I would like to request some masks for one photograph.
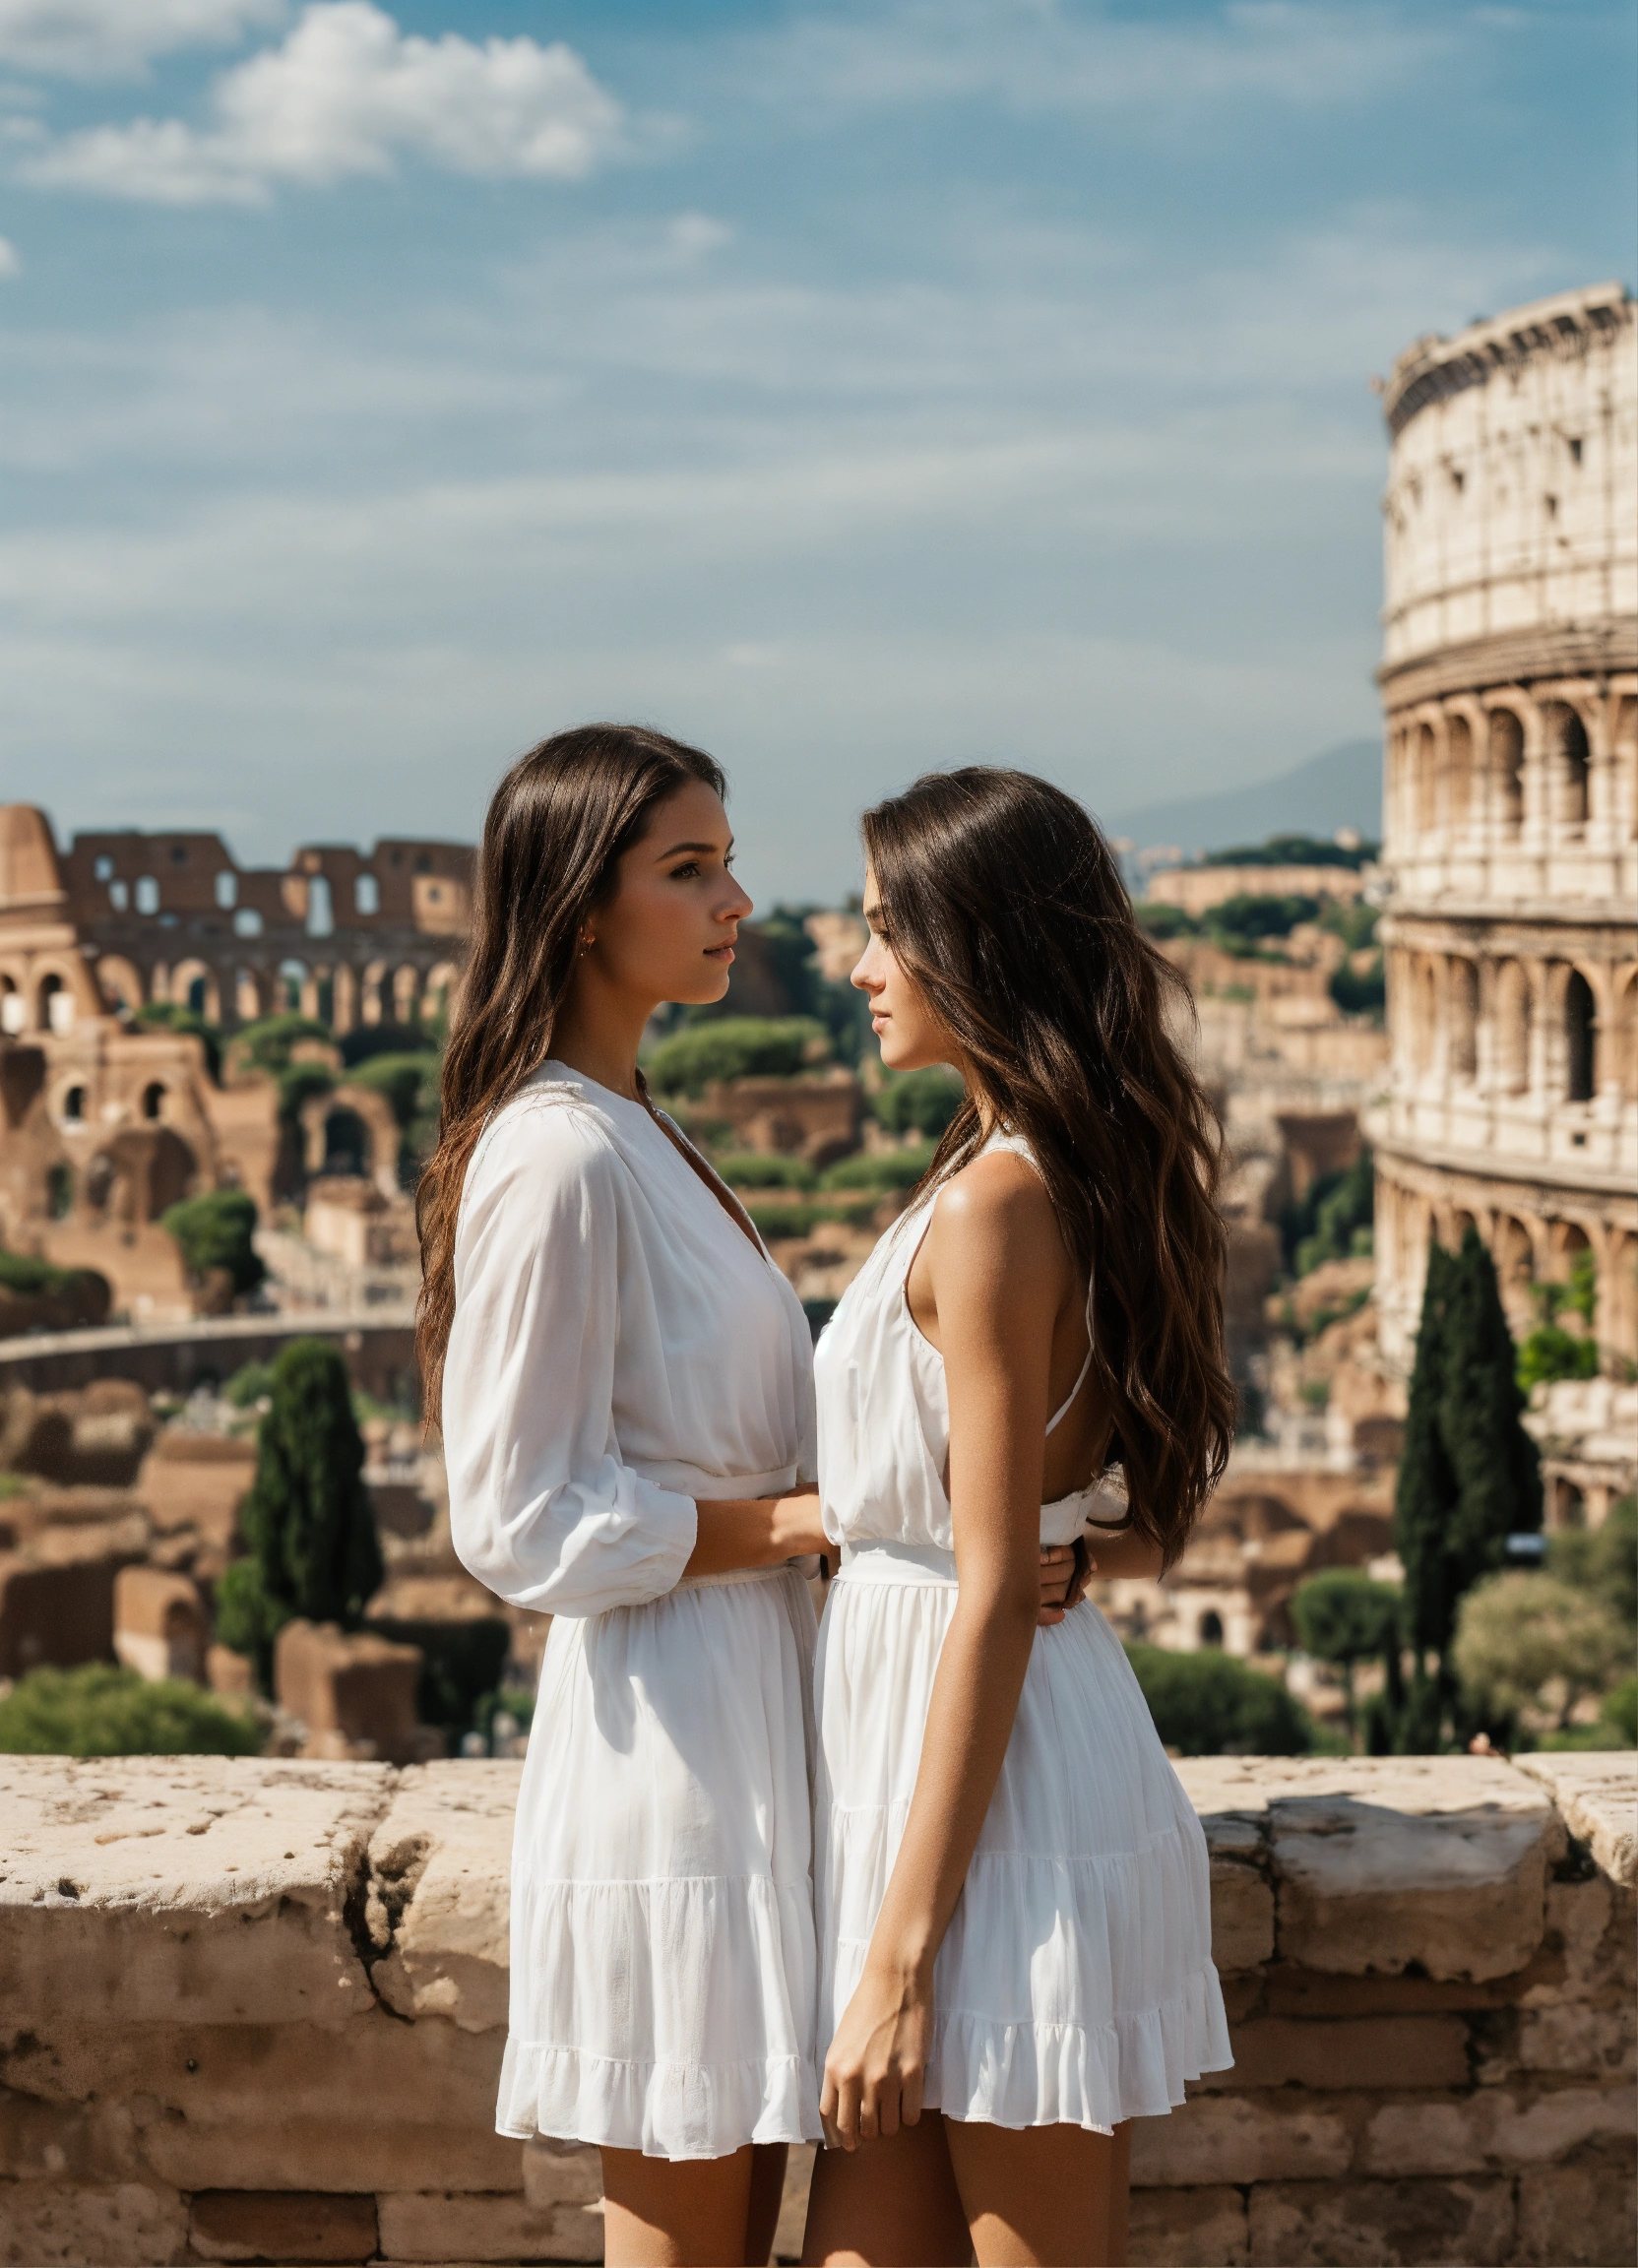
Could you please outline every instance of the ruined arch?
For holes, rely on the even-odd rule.
[[[1628,1102],[1638,1101],[1638,972],[1628,975],[1617,991],[1612,1033],[1614,1073],[1622,1099]]]
[[[1591,1102],[1597,1091],[1597,1021],[1596,1001],[1591,984],[1579,970],[1570,970],[1565,983],[1562,1008],[1565,1054],[1564,1091],[1567,1100],[1573,1102]]]
[[[1491,802],[1495,823],[1505,836],[1516,837],[1522,828],[1525,808],[1525,778],[1526,738],[1523,721],[1512,708],[1499,706],[1490,711],[1488,760]]]
[[[134,1014],[145,1002],[142,976],[135,965],[123,956],[104,953],[97,958],[95,965],[95,978],[101,994],[110,1007]]]
[[[1544,710],[1548,774],[1549,815],[1555,828],[1578,834],[1585,829],[1590,815],[1591,778],[1591,752],[1586,724],[1577,710],[1566,701],[1549,702]]]
[[[1467,827],[1472,813],[1474,774],[1474,745],[1472,728],[1466,715],[1453,711],[1446,721],[1446,816],[1448,825],[1453,831]]]
[[[200,1015],[213,1024],[220,1022],[220,989],[216,973],[203,959],[193,958],[181,962],[171,972],[170,996],[173,1003]]]

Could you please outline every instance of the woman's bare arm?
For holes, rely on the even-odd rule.
[[[696,1544],[684,1569],[684,1578],[781,1564],[790,1558],[831,1549],[821,1524],[819,1494],[811,1487],[776,1497],[750,1499],[699,1500]]]
[[[1162,1546],[1134,1529],[1101,1533],[1095,1528],[1088,1528],[1087,1537],[1090,1574],[1093,1580],[1159,1578],[1163,1567]]]
[[[950,1473],[959,1592],[936,1673],[910,1814],[857,1990],[843,2016],[827,2059],[821,2108],[834,2139],[846,2147],[917,2119],[929,2039],[933,1962],[962,1888],[1007,1748],[1036,1632],[1040,1603],[1040,1524],[1053,1321],[1072,1285],[1072,1270],[1040,1181],[1025,1163],[1004,1154],[978,1160],[940,1196],[924,1246],[945,1360],[951,1417]]]

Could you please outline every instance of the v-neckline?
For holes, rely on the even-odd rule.
[[[542,1067],[550,1066],[631,1109],[635,1109],[654,1124],[662,1137],[769,1269],[779,1273],[764,1240],[736,1196],[670,1117],[642,1097],[626,1097],[559,1058],[547,1057]]]

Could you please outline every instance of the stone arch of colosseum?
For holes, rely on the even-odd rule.
[[[1454,341],[1421,341],[1398,362],[1382,396],[1392,443],[1385,511],[1384,866],[1390,893],[1380,929],[1388,977],[1390,1087],[1369,1124],[1378,1164],[1378,1302],[1385,1354],[1410,1360],[1430,1236],[1449,1243],[1471,1221],[1490,1247],[1516,1328],[1534,1319],[1533,1286],[1562,1278],[1585,1250],[1598,1276],[1597,1334],[1610,1361],[1638,1360],[1638,319],[1624,291],[1603,286],[1475,326]],[[1544,554],[1527,517],[1549,492],[1554,502],[1553,547]]]

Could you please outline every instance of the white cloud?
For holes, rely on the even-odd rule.
[[[702,213],[686,212],[673,217],[667,230],[667,239],[673,251],[689,260],[698,259],[722,247],[731,240],[734,232],[731,227]]]
[[[136,69],[154,55],[189,46],[227,44],[252,30],[280,23],[286,12],[283,0],[0,0],[0,59],[22,68],[82,78],[118,76]]]
[[[22,270],[21,259],[14,245],[6,238],[0,236],[0,279],[9,279],[18,276]]]
[[[743,43],[741,77],[746,90],[801,115],[818,109],[991,98],[1022,112],[1138,110],[1150,117],[1265,97],[1298,108],[1362,100],[1396,85],[1453,43],[1456,33],[1387,0],[1235,0],[1184,17],[1122,16],[1061,0],[868,0],[843,10],[811,14]]]
[[[433,40],[405,32],[370,0],[323,0],[307,7],[286,39],[224,73],[212,94],[217,124],[202,132],[178,119],[147,119],[78,132],[27,160],[24,177],[38,185],[71,188],[159,204],[263,203],[281,182],[322,187],[349,175],[390,175],[401,153],[470,175],[579,179],[616,143],[621,109],[566,44],[492,37],[480,46],[451,32]]]

